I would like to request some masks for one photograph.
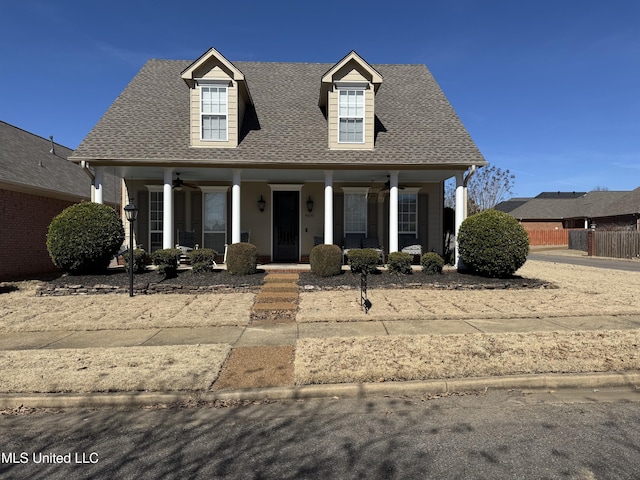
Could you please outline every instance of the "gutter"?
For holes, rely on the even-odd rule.
[[[87,161],[83,160],[79,163],[84,172],[88,175],[91,180],[92,185],[95,179],[95,175],[94,174],[89,167],[89,163]]]

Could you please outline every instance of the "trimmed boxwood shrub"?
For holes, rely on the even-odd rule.
[[[443,270],[444,263],[444,259],[438,253],[434,252],[428,252],[423,254],[420,261],[422,267],[422,271],[427,274],[432,275],[437,274],[441,274]]]
[[[144,272],[145,268],[146,261],[148,257],[147,252],[143,249],[133,249],[133,261],[134,273],[140,273]],[[122,253],[125,266],[125,271],[129,273],[129,250]]]
[[[217,254],[215,250],[207,248],[192,250],[188,255],[191,262],[192,268],[193,273],[207,273],[213,271],[213,263]]]
[[[321,244],[314,247],[310,253],[310,261],[311,271],[315,274],[321,277],[326,277],[338,275],[341,273],[342,263],[342,250],[336,245]]]
[[[500,278],[510,276],[525,263],[529,250],[529,242],[527,233],[515,218],[505,213],[491,209],[469,217],[464,221],[460,227],[458,239],[460,256],[466,268],[472,273],[483,276]]]
[[[107,269],[111,260],[118,252],[123,243],[125,236],[124,228],[121,220],[114,209],[106,205],[88,202],[84,202],[68,207],[53,219],[49,226],[46,243],[49,254],[54,264],[64,271],[72,274],[91,273],[102,273]]]
[[[257,247],[252,244],[244,242],[232,244],[227,247],[227,272],[234,275],[243,275],[256,273],[258,252]]]
[[[395,274],[411,274],[412,272],[411,262],[414,256],[405,252],[391,252],[388,256],[388,272]]]
[[[348,263],[353,273],[360,273],[364,272],[369,273],[374,273],[378,271],[377,266],[380,259],[380,253],[374,249],[349,249],[348,256]]]
[[[156,264],[158,273],[162,274],[167,278],[176,277],[179,260],[182,253],[179,249],[172,248],[157,250],[150,255],[155,266]]]

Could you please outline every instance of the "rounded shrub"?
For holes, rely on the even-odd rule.
[[[380,260],[380,253],[374,249],[349,249],[348,256],[348,263],[353,273],[374,273],[378,271],[377,266]]]
[[[513,274],[525,263],[529,250],[529,242],[527,233],[515,218],[503,212],[495,210],[487,210],[469,217],[460,226],[458,240],[460,256],[466,268],[472,273],[489,277],[507,277]]]
[[[342,265],[342,250],[336,245],[330,245],[323,244],[315,246],[311,251],[309,259],[312,272],[321,277],[326,277],[338,275],[341,273]]]
[[[213,264],[217,253],[214,249],[204,248],[202,249],[192,250],[188,255],[191,262],[192,268],[193,273],[207,273],[213,271]]]
[[[171,248],[169,249],[163,249],[154,251],[151,256],[153,264],[157,266],[157,270],[159,274],[163,274],[167,278],[171,278],[176,276],[180,257],[182,253],[180,249]]]
[[[434,252],[428,252],[423,254],[420,261],[422,268],[423,272],[430,275],[438,274],[442,273],[444,265],[444,259],[438,253]]]
[[[146,263],[148,256],[145,250],[141,249],[133,249],[133,263],[134,273],[140,273],[144,272]],[[125,266],[125,271],[129,273],[129,250],[122,253]]]
[[[413,257],[414,256],[410,254],[405,252],[391,252],[388,256],[388,272],[395,274],[411,274],[412,272],[411,262]]]
[[[258,252],[257,247],[249,243],[241,242],[239,243],[232,244],[227,247],[227,272],[234,275],[244,275],[256,273]]]
[[[125,235],[124,228],[121,220],[114,209],[106,205],[88,202],[83,202],[67,208],[54,218],[49,226],[46,243],[49,254],[54,264],[64,271],[72,274],[91,273],[101,273],[107,269],[112,258],[116,255],[124,241]]]

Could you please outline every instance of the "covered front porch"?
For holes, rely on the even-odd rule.
[[[398,170],[368,169],[323,169],[207,168],[175,166],[122,166],[108,169],[123,177],[126,185],[126,198],[137,206],[140,212],[135,225],[135,243],[148,251],[175,247],[182,232],[190,232],[200,248],[212,248],[222,254],[226,244],[248,241],[258,248],[260,262],[294,263],[307,262],[311,248],[320,243],[344,246],[345,236],[355,235],[375,243],[387,254],[411,245],[419,245],[422,252],[433,251],[442,254],[444,242],[443,221],[444,180],[455,176],[459,187],[456,196],[456,230],[466,215],[464,205],[464,177],[466,166],[448,170],[431,168]],[[102,179],[105,167],[97,166],[95,170],[95,200],[101,204]]]

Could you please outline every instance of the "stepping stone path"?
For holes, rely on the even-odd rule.
[[[264,318],[281,323],[285,321],[295,321],[295,313],[297,309],[298,297],[298,287],[297,282],[299,278],[299,273],[270,273],[265,276],[264,283],[257,295],[255,303],[253,307],[253,317],[254,321],[259,321]]]

